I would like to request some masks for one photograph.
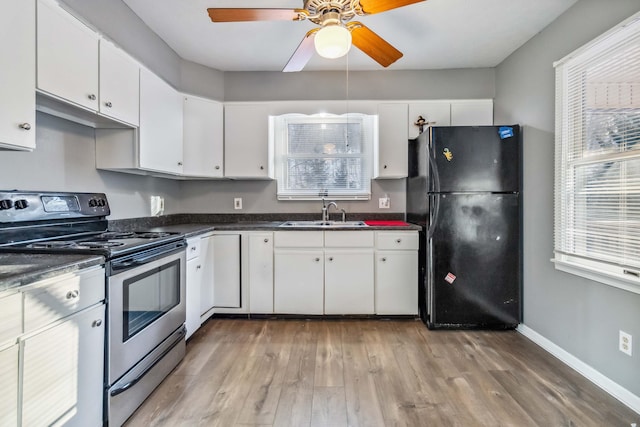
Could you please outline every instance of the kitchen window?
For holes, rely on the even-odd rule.
[[[555,187],[555,262],[556,268],[631,291],[640,294],[640,14],[637,14],[589,44],[556,63],[556,144]]]
[[[351,113],[343,115],[312,115],[290,114],[270,118],[274,147],[278,200],[316,200],[324,197],[336,200],[367,200],[371,198],[372,153],[377,132],[377,116]]]

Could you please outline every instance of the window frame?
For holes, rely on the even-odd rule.
[[[378,115],[350,113],[340,115],[324,113],[308,115],[304,114],[291,113],[275,116],[270,116],[270,132],[271,144],[274,148],[274,156],[275,176],[277,183],[277,199],[282,201],[331,199],[332,200],[371,200],[371,181],[373,177],[373,152],[378,139]],[[315,188],[310,190],[292,189],[288,187],[289,177],[288,160],[297,158],[320,159],[359,159],[361,163],[360,170],[363,188],[358,190],[341,189],[329,189]],[[340,153],[334,154],[324,153],[300,155],[289,153],[288,124],[313,124],[318,125],[335,123],[360,123],[362,138],[361,145],[362,149],[361,153]]]
[[[587,147],[588,134],[587,119],[603,112],[611,118],[626,110],[620,107],[599,108],[593,104],[593,89],[578,72],[583,64],[601,64],[605,62],[611,48],[637,40],[640,35],[640,13],[637,13],[601,36],[554,64],[556,71],[555,177],[554,214],[554,264],[556,269],[631,292],[640,294],[640,269],[638,265],[627,265],[621,260],[614,260],[587,250],[587,237],[591,238],[592,245],[604,247],[611,244],[606,239],[630,242],[625,233],[629,226],[624,222],[618,223],[618,231],[605,237],[600,240],[591,233],[579,229],[579,224],[589,224],[587,206],[580,203],[578,196],[580,183],[578,171],[591,165],[608,164],[619,166],[617,185],[610,194],[619,194],[624,201],[612,211],[624,218],[631,211],[625,200],[636,195],[632,190],[633,179],[626,175],[627,161],[640,161],[640,146],[627,150],[604,150],[596,154],[577,156],[579,152]],[[634,97],[631,106],[626,109],[634,114],[640,114],[640,106]],[[640,136],[640,130],[634,123],[631,134]],[[579,96],[574,96],[568,87],[578,87]],[[640,242],[632,246],[633,254],[640,249]],[[633,62],[634,78],[636,66],[640,70],[640,63]],[[628,84],[636,85],[640,82],[632,81]],[[597,201],[592,206],[597,207]]]

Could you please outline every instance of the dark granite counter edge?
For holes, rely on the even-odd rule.
[[[95,266],[104,264],[105,260],[102,256],[41,254],[7,253],[2,253],[0,256],[0,292],[19,288],[43,280],[55,277],[66,273],[70,273]]]

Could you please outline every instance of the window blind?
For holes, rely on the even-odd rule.
[[[342,116],[330,115],[309,116],[293,114],[275,117],[276,166],[278,185],[277,195],[280,200],[297,199],[319,199],[324,197],[332,199],[370,199],[371,162],[373,142],[376,126],[375,117],[359,114],[351,114]]]
[[[640,272],[640,16],[635,16],[565,59],[556,64],[556,136],[554,245],[556,261],[564,261],[613,276],[637,280],[636,273]]]

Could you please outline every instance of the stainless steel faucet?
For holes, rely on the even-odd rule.
[[[332,205],[338,211],[338,207],[336,203],[332,201],[333,202],[326,203],[324,198],[322,198],[322,221],[328,221],[329,219],[329,209]]]

